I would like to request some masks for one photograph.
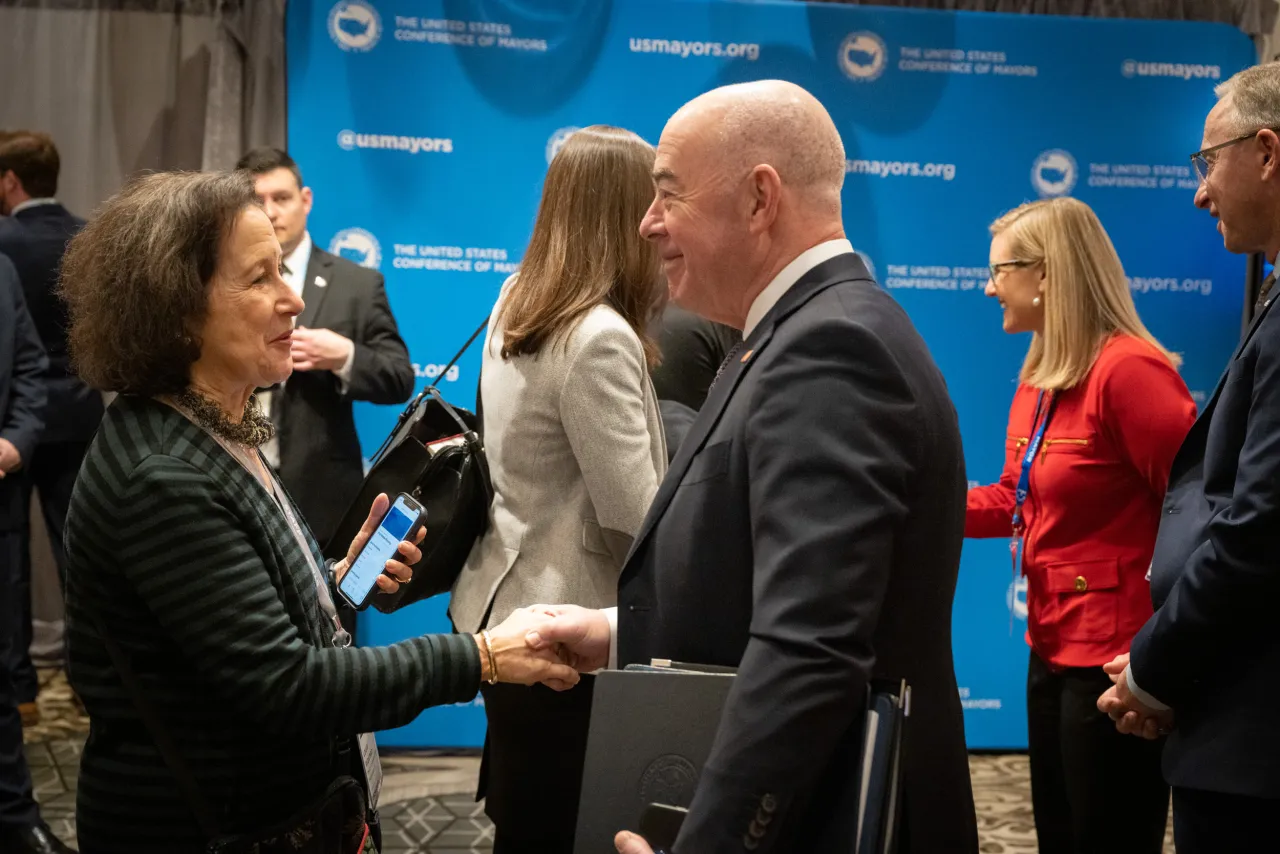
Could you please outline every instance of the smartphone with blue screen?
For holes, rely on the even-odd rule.
[[[401,494],[392,505],[375,531],[359,553],[338,585],[338,591],[344,600],[357,610],[364,610],[368,606],[377,590],[376,583],[378,576],[384,572],[387,561],[396,555],[400,542],[407,540],[412,542],[425,520],[425,509],[407,494]]]

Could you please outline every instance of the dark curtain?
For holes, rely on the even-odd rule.
[[[1272,34],[1280,5],[1274,0],[875,0],[869,3],[858,0],[809,0],[809,2],[826,2],[862,5],[920,8],[953,11],[976,11],[1097,17],[1201,21],[1226,23],[1238,28],[1258,41]]]
[[[0,81],[0,128],[47,130],[58,144],[63,164],[59,196],[73,211],[86,216],[129,176],[141,170],[229,168],[248,146],[285,143],[285,76],[284,21],[285,0],[0,0]]]

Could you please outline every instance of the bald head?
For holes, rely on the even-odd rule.
[[[837,212],[846,164],[842,141],[830,116],[821,103],[805,89],[787,81],[769,80],[719,87],[687,103],[669,120],[668,129],[681,131],[698,144],[706,146],[713,157],[736,175],[764,163],[776,170],[784,187],[795,192],[799,201]]]
[[[811,247],[844,236],[839,202],[846,164],[841,139],[827,111],[811,94],[793,84],[777,80],[720,87],[687,103],[668,122],[659,141],[654,168],[656,196],[640,227],[643,235],[655,243],[662,258],[672,299],[698,314],[742,329],[753,300],[784,267]]]

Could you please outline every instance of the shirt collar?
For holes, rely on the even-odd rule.
[[[770,283],[754,300],[749,310],[743,332],[744,339],[749,336],[763,318],[778,302],[787,291],[799,281],[801,277],[820,264],[837,256],[854,252],[851,242],[843,237],[823,242],[812,247],[799,255],[781,270]]]
[[[312,253],[313,243],[308,231],[304,231],[304,235],[299,243],[291,253],[283,258],[283,264],[290,270],[290,274],[295,281],[302,282]]]
[[[15,206],[10,213],[11,216],[15,216],[22,211],[39,206],[52,205],[58,204],[57,199],[52,197],[44,197],[40,198],[32,198]]]

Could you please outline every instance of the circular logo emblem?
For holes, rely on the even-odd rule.
[[[1131,78],[1135,76],[1136,70],[1136,62],[1131,59],[1129,60],[1125,60],[1122,64],[1122,75],[1127,78]]]
[[[687,808],[691,803],[698,779],[698,769],[689,761],[680,755],[670,754],[658,757],[646,770],[642,777],[640,788],[640,796],[642,804],[657,803]]]
[[[1076,162],[1070,153],[1059,149],[1044,151],[1036,158],[1031,171],[1031,180],[1034,187],[1042,197],[1055,197],[1069,194],[1075,185],[1078,172]]]
[[[354,132],[349,130],[343,130],[339,132],[337,140],[340,148],[350,151],[354,149],[356,144],[356,136]]]
[[[1028,586],[1026,577],[1021,575],[1017,579],[1011,582],[1007,590],[1006,598],[1007,606],[1012,612],[1014,617],[1019,620],[1025,621],[1028,615],[1027,594]]]
[[[557,130],[550,138],[546,146],[546,160],[549,165],[570,137],[580,129],[579,127],[569,126]]]
[[[870,82],[880,77],[888,64],[888,51],[884,42],[877,34],[867,31],[850,33],[840,45],[838,59],[841,69],[850,79],[860,82]]]
[[[377,239],[369,232],[360,228],[347,228],[335,234],[329,245],[329,252],[367,268],[378,269],[381,261],[381,250]]]
[[[328,18],[328,27],[331,37],[338,46],[344,50],[361,52],[370,50],[380,39],[382,27],[380,18],[375,8],[364,0],[344,0],[333,7]]]

